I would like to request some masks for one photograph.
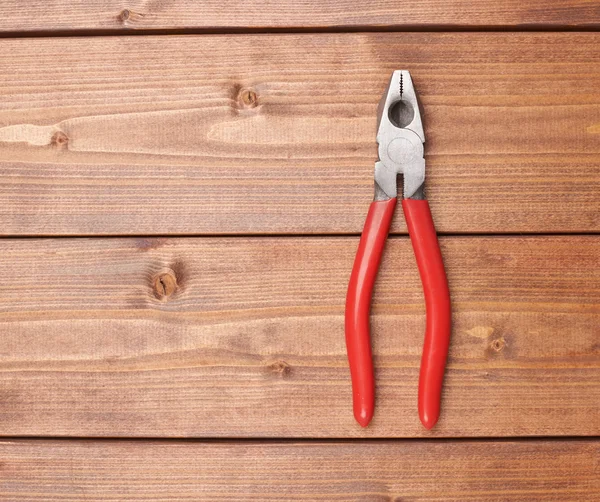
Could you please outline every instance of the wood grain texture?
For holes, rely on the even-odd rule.
[[[465,0],[402,2],[391,0],[377,0],[366,2],[355,0],[334,0],[299,2],[288,0],[267,3],[254,0],[241,3],[234,0],[167,0],[104,0],[100,2],[68,2],[64,0],[3,0],[0,9],[0,32],[43,32],[79,30],[160,30],[246,28],[356,28],[375,27],[382,28],[441,27],[571,27],[595,27],[600,25],[600,7],[597,2],[586,0],[504,0],[500,1],[486,0],[471,1]]]
[[[441,239],[453,301],[453,335],[440,422],[431,433],[421,428],[416,411],[418,372],[425,320],[422,292],[409,240],[401,236],[389,240],[375,293],[372,322],[377,378],[377,410],[371,426],[364,431],[354,421],[351,410],[351,390],[344,343],[343,316],[346,286],[358,238],[46,239],[0,240],[0,399],[1,435],[221,437],[403,437],[442,436],[600,435],[600,237],[583,237],[450,237]]]
[[[557,232],[600,232],[600,33],[443,33],[343,34],[64,38],[1,40],[0,107],[0,234],[5,235],[133,235],[303,233],[360,233],[372,192],[377,104],[393,69],[410,68],[424,108],[427,142],[428,194],[439,231],[448,233]],[[392,232],[405,233],[403,218],[397,218]]]
[[[64,500],[109,501],[145,501],[270,500],[401,502],[406,501],[566,501],[597,500],[600,496],[600,447],[598,441],[552,441],[498,442],[491,441],[439,442],[388,441],[384,442],[270,442],[266,443],[246,442],[69,441],[22,441],[1,441],[0,458],[2,473],[0,480],[0,498],[17,502],[36,502]]]

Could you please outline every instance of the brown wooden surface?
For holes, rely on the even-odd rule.
[[[0,297],[0,422],[5,435],[212,437],[222,436],[353,437],[600,435],[600,268],[600,237],[448,237],[441,240],[453,298],[454,326],[440,423],[429,433],[418,422],[416,407],[417,381],[425,319],[421,287],[408,238],[390,239],[375,292],[372,325],[378,389],[377,412],[371,427],[363,431],[353,420],[343,327],[343,309],[347,282],[358,237],[325,238],[50,239],[0,240]]]
[[[339,29],[373,27],[382,28],[473,27],[477,28],[507,26],[519,28],[536,27],[598,27],[600,23],[600,7],[597,2],[588,0],[483,0],[415,1],[375,0],[367,2],[356,0],[334,0],[299,2],[291,0],[264,3],[259,0],[241,2],[234,0],[168,0],[115,0],[67,2],[67,0],[3,0],[0,6],[0,32],[42,32],[84,30],[153,30],[252,28],[318,28],[331,27]]]
[[[265,2],[169,0],[40,1],[2,0],[0,8],[0,310],[0,501],[352,500],[390,502],[433,500],[472,501],[593,501],[600,496],[600,33],[530,31],[600,29],[600,3],[586,0],[484,0]],[[373,424],[364,431],[354,421],[343,331],[344,298],[350,269],[372,192],[376,107],[392,69],[410,69],[424,108],[428,170],[427,187],[449,276],[455,317],[440,422],[431,433],[421,428],[416,411],[417,381],[425,319],[421,288],[408,238],[391,237],[376,286],[372,319],[378,404]],[[391,231],[404,235],[406,228],[400,214]],[[95,238],[40,239],[29,236],[91,236]]]
[[[444,233],[561,232],[599,232],[600,224],[600,35],[596,33],[410,33],[330,34],[59,38],[0,40],[3,70],[0,74],[0,234],[9,235],[359,233],[372,195],[372,174],[375,157],[376,106],[393,68],[410,68],[425,111],[428,170],[427,186],[437,227]],[[392,231],[405,232],[403,218],[397,218]]]
[[[0,461],[2,465],[0,480],[0,498],[17,502],[34,502],[65,500],[106,501],[171,501],[226,500],[281,501],[304,500],[391,502],[428,501],[590,501],[600,499],[600,477],[598,473],[600,446],[599,441],[459,442],[344,442],[314,443],[272,442],[268,443],[120,441],[5,441],[0,443]]]

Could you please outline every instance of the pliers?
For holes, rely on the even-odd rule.
[[[417,98],[409,71],[393,71],[393,75],[379,105],[377,141],[379,158],[374,166],[375,195],[368,212],[351,274],[347,293],[345,316],[345,335],[352,382],[354,415],[360,426],[367,427],[374,413],[375,385],[369,330],[369,316],[373,287],[397,201],[397,176],[403,174],[403,197],[402,204],[424,291],[426,310],[426,330],[419,378],[418,409],[421,423],[430,430],[438,420],[443,379],[450,339],[451,321],[451,310],[449,290],[441,253],[429,206],[424,194],[425,167],[424,150],[424,133]]]

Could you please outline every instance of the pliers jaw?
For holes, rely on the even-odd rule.
[[[419,106],[410,74],[407,70],[399,70],[393,72],[391,79],[378,107],[378,125],[377,138],[379,158],[375,165],[375,200],[387,200],[398,196],[397,177],[401,173],[404,179],[403,198],[424,199],[423,188],[425,176],[424,141],[424,134]]]

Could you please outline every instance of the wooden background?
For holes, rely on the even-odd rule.
[[[397,502],[429,500],[600,500],[600,3],[586,0],[371,2],[346,1],[294,2],[155,0],[84,2],[4,0],[0,5],[0,500],[14,501],[355,500]],[[454,312],[452,340],[440,421],[431,432],[421,428],[416,410],[418,372],[425,318],[421,286],[401,212],[395,220],[375,291],[372,321],[378,397],[375,419],[367,430],[354,423],[343,331],[345,289],[372,191],[377,104],[393,69],[410,69],[424,110],[428,169],[427,188],[448,272]]]

